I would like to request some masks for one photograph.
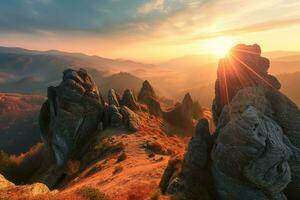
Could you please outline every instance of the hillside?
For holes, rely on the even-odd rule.
[[[40,132],[38,124],[38,116],[41,105],[45,101],[45,97],[40,96],[28,95],[0,93],[0,144],[1,150],[11,154],[17,154],[28,151],[30,147],[36,144],[40,139]]]

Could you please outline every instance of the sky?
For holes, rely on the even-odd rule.
[[[248,44],[257,43],[261,46],[263,51],[283,50],[288,51],[300,51],[300,0],[2,0],[0,4],[0,46],[24,47],[29,49],[44,50],[55,49],[72,52],[81,52],[91,55],[95,55],[112,58],[122,58],[154,63],[191,54],[201,54],[212,53],[220,55],[231,46],[238,43],[244,43]]]

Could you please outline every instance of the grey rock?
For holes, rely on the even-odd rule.
[[[128,128],[129,130],[134,132],[139,130],[140,124],[140,122],[137,115],[131,110],[127,107],[126,106],[122,106],[120,110],[120,114],[121,113],[123,117],[123,121]]]
[[[114,89],[110,89],[108,92],[108,104],[111,105],[115,105],[116,107],[120,107],[120,102],[119,104],[120,100],[119,95],[116,93]]]
[[[114,127],[118,127],[122,125],[123,123],[123,117],[116,106],[114,105],[109,105],[108,109],[109,117],[110,126]]]
[[[194,134],[188,145],[188,149],[184,157],[183,162],[175,161],[169,163],[167,168],[165,171],[160,184],[162,191],[168,194],[179,194],[185,199],[197,200],[198,199],[215,199],[212,178],[210,171],[210,162],[211,164],[210,154],[212,147],[213,142],[212,137],[209,133],[208,125],[208,121],[204,119],[199,120],[199,121]]]
[[[268,74],[269,62],[268,58],[261,57],[261,51],[259,45],[256,44],[252,45],[246,45],[240,44],[232,48],[229,54],[226,58],[220,60],[219,63],[217,75],[217,79],[215,83],[215,97],[212,108],[214,117],[215,123],[218,123],[218,118],[221,113],[224,106],[229,103],[239,90],[246,87],[257,86],[259,85],[277,90],[280,89],[281,86],[278,80],[273,76]]]
[[[213,142],[212,137],[209,132],[209,125],[207,119],[200,119],[196,127],[195,132],[189,143],[187,151],[185,155],[184,160],[185,165],[187,165],[191,167],[198,168],[200,169],[205,167],[210,159],[210,153],[212,148]]]
[[[241,111],[230,113],[230,120],[220,132],[217,139],[215,146],[212,152],[212,156],[214,168],[214,177],[218,193],[221,199],[252,199],[258,195],[261,191],[265,194],[266,198],[259,199],[279,199],[285,199],[282,191],[288,184],[291,180],[291,171],[288,161],[292,155],[292,151],[283,141],[283,133],[281,128],[271,119],[252,106],[250,106]],[[247,197],[238,192],[238,188],[246,188],[249,193]],[[225,177],[215,176],[221,172]],[[235,100],[232,104],[234,108]],[[233,192],[236,197],[232,197]],[[237,190],[234,189],[238,186]]]
[[[101,121],[103,110],[102,98],[95,83],[84,69],[76,70],[68,69],[63,72],[63,81],[57,87],[50,86],[48,89],[48,100],[43,105],[41,109],[39,122],[41,131],[41,137],[51,156],[54,160],[56,164],[61,165],[65,163],[79,143],[84,138],[90,137],[97,129],[99,121]]]

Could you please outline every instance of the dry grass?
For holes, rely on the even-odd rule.
[[[88,186],[77,190],[76,193],[81,196],[89,200],[110,200],[110,198],[105,194],[101,192],[96,188],[92,187],[88,187]]]

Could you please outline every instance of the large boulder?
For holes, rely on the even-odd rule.
[[[47,94],[48,98],[41,108],[39,121],[42,139],[56,164],[61,165],[65,163],[71,155],[73,151],[77,147],[80,142],[89,137],[97,130],[98,124],[102,119],[104,103],[95,83],[84,69],[76,70],[68,69],[63,72],[63,80],[57,87],[49,86]]]
[[[233,47],[229,53],[228,56],[220,60],[217,75],[217,79],[215,83],[215,98],[213,104],[213,111],[214,119],[217,124],[218,118],[224,106],[229,103],[239,90],[246,87],[261,85],[277,90],[280,89],[281,86],[277,79],[273,76],[268,74],[268,69],[270,63],[268,59],[261,56],[261,48],[257,44],[251,45],[240,44]]]
[[[284,136],[281,128],[270,118],[259,111],[251,105],[236,112],[228,111],[229,120],[225,126],[219,131],[215,146],[212,152],[214,178],[218,193],[221,199],[269,199],[284,199],[282,191],[288,184],[291,180],[291,171],[288,162],[292,154],[291,150],[283,141]],[[243,189],[248,192],[243,194]]]
[[[181,196],[182,199],[189,199],[193,200],[202,199],[206,200],[215,198],[214,187],[213,181],[210,170],[211,164],[210,154],[212,147],[213,143],[213,139],[209,132],[209,125],[207,119],[200,119],[196,127],[195,132],[189,143],[187,151],[182,161],[178,160],[174,160],[173,162],[169,162],[167,169],[165,171],[161,180],[160,186],[163,193],[172,194],[176,196]]]
[[[231,51],[228,57],[221,60],[219,66],[215,90],[216,95],[213,106],[214,117],[217,127],[214,137],[216,138],[212,154],[212,169],[216,190],[220,199],[299,199],[300,191],[299,187],[300,183],[299,169],[300,165],[300,110],[293,102],[284,95],[278,91],[280,84],[274,76],[268,74],[269,63],[268,59],[261,57],[261,51],[259,45],[237,45]]]

